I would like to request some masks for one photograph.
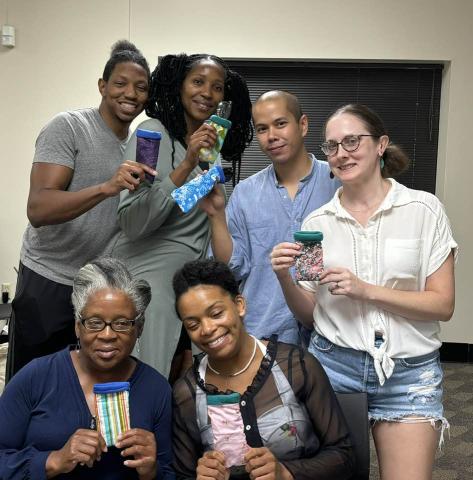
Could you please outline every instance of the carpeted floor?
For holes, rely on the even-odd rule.
[[[442,451],[438,452],[432,480],[473,480],[473,364],[453,363],[444,363],[444,401],[445,415],[450,424],[450,434],[446,433],[445,442]],[[379,475],[375,449],[372,443],[371,448],[371,467],[370,480],[379,480]]]

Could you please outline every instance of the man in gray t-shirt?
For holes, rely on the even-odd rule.
[[[121,41],[115,44],[98,85],[102,99],[99,107],[61,113],[54,117],[41,131],[37,140],[31,175],[27,211],[30,222],[24,234],[16,294],[12,304],[13,313],[10,325],[10,343],[7,366],[7,379],[33,358],[57,351],[75,341],[73,308],[70,301],[73,279],[78,269],[94,258],[106,252],[118,231],[116,216],[119,192],[124,189],[134,190],[143,179],[145,172],[155,175],[155,171],[148,167],[131,161],[122,162],[122,155],[132,120],[142,111],[148,95],[149,67],[141,53],[131,42]]]

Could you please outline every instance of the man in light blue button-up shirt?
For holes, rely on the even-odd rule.
[[[223,194],[217,188],[201,203],[201,207],[208,213],[212,232],[212,250],[214,258],[228,263],[241,283],[241,290],[248,303],[245,321],[247,330],[258,338],[267,338],[276,332],[280,341],[299,344],[300,340],[298,323],[286,304],[283,294],[276,277],[272,270],[269,255],[274,245],[286,241],[293,241],[293,233],[300,229],[303,219],[310,213],[330,200],[339,186],[338,181],[331,179],[328,164],[318,160],[305,149],[304,140],[308,130],[308,118],[302,113],[298,100],[294,95],[281,91],[272,91],[264,94],[253,104],[253,119],[257,136],[261,149],[272,160],[272,165],[239,183],[234,189],[226,209]]]

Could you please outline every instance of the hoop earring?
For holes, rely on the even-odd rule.
[[[385,166],[385,162],[383,157],[380,157],[380,167],[382,171],[384,167]]]
[[[137,338],[136,347],[136,351],[139,356],[140,352],[140,337]]]
[[[75,350],[78,351],[81,349],[81,346],[79,337],[77,337],[76,346],[75,345]]]
[[[334,175],[332,171],[330,171],[329,176],[331,179],[334,179]]]

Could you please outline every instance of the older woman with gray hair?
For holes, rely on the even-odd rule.
[[[33,360],[14,376],[0,398],[0,417],[2,421],[0,432],[0,479],[28,478],[113,479],[174,479],[171,467],[171,396],[169,384],[157,371],[130,355],[144,326],[144,312],[151,299],[150,286],[145,280],[134,280],[122,262],[112,258],[100,258],[80,269],[74,281],[72,299],[75,312],[77,344],[54,354]],[[104,440],[105,428],[97,429],[97,423],[103,425],[96,415],[103,413],[98,404],[93,385],[127,381],[129,408],[129,428],[121,432],[112,445]]]

